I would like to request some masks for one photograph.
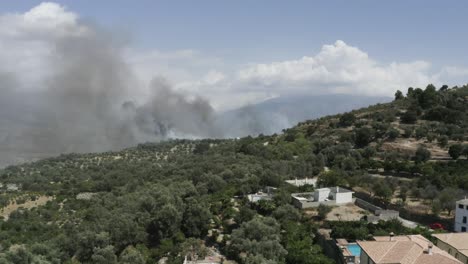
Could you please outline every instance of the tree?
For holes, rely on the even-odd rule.
[[[143,256],[138,250],[131,246],[128,246],[120,255],[120,259],[119,264],[142,264],[146,263],[144,258]]]
[[[245,222],[247,222],[251,220],[255,217],[256,213],[256,211],[251,209],[246,206],[243,206],[239,209],[239,213],[236,215],[235,219],[236,223],[240,225],[241,224]]]
[[[280,234],[280,226],[275,219],[268,217],[263,218],[255,218],[248,222],[243,223],[240,227],[232,232],[231,238],[231,242],[228,246],[228,250],[232,257],[239,259],[240,257],[240,253],[245,253],[247,258],[260,255],[267,260],[273,260],[281,263],[288,252],[283,247],[280,242],[281,237]]]
[[[404,202],[406,202],[407,198],[407,196],[409,189],[408,191],[408,187],[407,185],[403,185],[400,187],[399,198]]]
[[[434,199],[432,205],[431,209],[433,214],[437,216],[439,215],[442,209],[441,203],[437,198],[435,201]]]
[[[398,130],[394,128],[390,128],[392,129],[389,129],[387,133],[388,139],[392,140],[392,141],[399,137],[400,134]]]
[[[409,109],[401,116],[401,122],[407,124],[414,124],[417,120],[417,115],[416,111]]]
[[[466,145],[463,145],[463,150],[462,154],[468,159],[468,144],[464,144]]]
[[[454,210],[456,201],[457,200],[460,193],[460,190],[459,190],[452,188],[445,188],[445,189],[441,191],[438,197],[438,201],[439,200],[441,205],[441,209],[446,210],[449,215],[451,215],[451,212]]]
[[[347,127],[353,125],[356,119],[355,115],[352,113],[346,113],[342,115],[341,116],[338,124],[342,127]]]
[[[112,229],[110,231],[110,235],[112,243],[116,248],[116,251],[120,251],[129,245],[139,243],[146,242],[146,233],[143,226],[139,225],[132,215],[125,213],[124,214],[116,215],[111,216]]]
[[[404,99],[404,97],[403,93],[399,90],[397,90],[397,92],[395,94],[395,100],[399,100]]]
[[[383,181],[378,181],[378,182],[374,184],[373,188],[375,196],[376,196],[387,202],[389,202],[393,194],[392,189]]]
[[[247,256],[245,260],[244,261],[245,264],[274,264],[279,263],[273,260],[269,260],[267,259],[261,255],[256,255],[254,256],[250,255],[252,256]]]
[[[447,91],[449,89],[448,85],[442,85],[440,89],[438,90],[441,91]]]
[[[212,216],[209,210],[209,206],[203,203],[199,203],[194,200],[187,202],[185,211],[183,215],[182,225],[182,229],[185,235],[189,237],[200,237],[205,236],[207,232],[209,227],[209,223]]]
[[[279,222],[283,224],[289,221],[298,222],[301,218],[301,213],[296,208],[291,205],[287,204],[280,206],[273,212],[273,214],[274,218],[278,220]]]
[[[321,173],[318,178],[318,182],[317,182],[319,186],[336,186],[345,185],[346,183],[345,176],[343,172],[342,171],[330,170],[331,171],[323,172]]]
[[[426,109],[436,104],[437,100],[437,91],[435,86],[431,84],[429,84],[424,91],[419,97],[419,103],[422,108]]]
[[[417,129],[416,127],[415,134],[415,138],[419,140],[420,139],[426,136],[427,136],[428,130],[423,127],[418,127]]]
[[[188,260],[192,260],[193,261],[201,259],[204,259],[207,254],[208,254],[208,250],[204,244],[204,241],[194,238],[190,238],[186,240],[181,244],[181,252],[180,252],[183,257],[187,256]]]
[[[266,215],[269,215],[275,210],[276,206],[274,202],[274,201],[263,199],[265,200],[261,200],[256,203],[256,207],[259,213]]]
[[[105,232],[96,233],[91,231],[84,231],[78,235],[75,247],[75,254],[80,262],[88,262],[91,258],[96,248],[106,248],[110,243],[110,238],[109,233]]]
[[[419,146],[415,154],[414,159],[416,163],[420,163],[428,161],[431,157],[431,153],[427,148],[423,146]]]
[[[335,263],[322,254],[322,250],[320,246],[314,244],[312,237],[312,228],[313,228],[310,224],[290,223],[284,227],[285,230],[283,239],[286,249],[288,253],[286,257],[286,263],[289,264],[328,264]]]
[[[115,255],[113,246],[107,246],[104,248],[96,248],[94,249],[94,253],[92,256],[93,263],[100,264],[117,264],[117,256]]]
[[[374,130],[370,128],[366,127],[364,127],[355,130],[355,143],[357,147],[362,148],[368,145],[372,140],[374,136]]]
[[[460,144],[455,144],[450,146],[448,152],[451,157],[455,160],[458,159],[463,152],[464,150],[462,145]]]
[[[413,87],[409,87],[407,90],[407,97],[412,97],[414,93],[414,88]]]
[[[148,226],[147,230],[150,242],[155,244],[159,244],[162,239],[169,238],[173,236],[180,231],[180,227],[182,218],[182,213],[173,204],[167,204],[162,207],[158,213],[153,219]]]
[[[210,144],[207,142],[203,141],[196,145],[193,151],[194,154],[203,154],[209,150],[210,148]]]
[[[445,135],[441,135],[443,136],[439,136],[437,139],[439,146],[443,147],[443,148],[447,146],[448,142],[448,137]]]
[[[324,204],[320,204],[317,210],[318,214],[318,217],[321,219],[325,219],[329,212],[330,213],[332,210],[333,209],[329,206]]]

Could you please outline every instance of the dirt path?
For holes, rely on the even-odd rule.
[[[49,201],[53,200],[54,198],[55,197],[47,196],[38,196],[36,200],[35,201],[27,200],[25,203],[21,204],[17,204],[16,201],[15,201],[11,203],[7,206],[0,209],[0,216],[3,216],[4,220],[8,220],[10,214],[19,208],[29,209],[43,205],[44,205]]]

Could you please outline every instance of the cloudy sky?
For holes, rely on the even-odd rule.
[[[107,34],[122,55],[136,82],[132,92],[135,100],[148,94],[150,79],[163,77],[178,91],[193,97],[202,96],[217,110],[225,110],[279,96],[294,94],[322,94],[337,93],[392,96],[397,89],[405,90],[408,86],[424,86],[429,83],[454,85],[467,83],[468,77],[468,29],[466,22],[468,3],[464,1],[387,1],[207,1],[100,1],[84,0],[50,2],[30,1],[4,1],[0,7],[0,73],[18,76],[15,89],[30,91],[45,89],[49,72],[48,65],[53,58],[57,38],[88,33],[90,27],[100,28],[100,34]]]

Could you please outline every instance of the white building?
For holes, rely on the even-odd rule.
[[[352,194],[355,193],[351,191],[343,188],[338,187],[334,187],[332,188],[331,189],[331,195],[332,199],[336,201],[337,204],[343,204],[352,202]]]
[[[455,232],[467,232],[468,230],[468,200],[466,197],[465,199],[457,201],[456,203],[455,218]]]
[[[247,200],[248,198],[249,202],[255,203],[261,200],[272,200],[277,189],[278,188],[268,186],[264,188],[264,191],[260,191],[254,194],[248,194],[247,196]]]
[[[293,180],[286,180],[285,182],[294,186],[299,187],[307,185],[316,186],[317,180],[317,178],[313,178],[297,179],[297,178]]]
[[[294,205],[299,208],[302,209],[314,207],[317,207],[321,204],[332,205],[339,205],[353,202],[353,198],[352,196],[353,192],[347,189],[339,187],[332,187],[328,188],[323,188],[317,189],[313,192],[303,193],[295,193],[291,194],[293,201]]]

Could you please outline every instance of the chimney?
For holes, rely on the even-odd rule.
[[[432,255],[434,253],[432,252],[433,244],[431,243],[429,243],[428,248],[428,255]]]
[[[390,241],[393,241],[394,234],[392,231],[390,234],[389,240],[390,238]]]

